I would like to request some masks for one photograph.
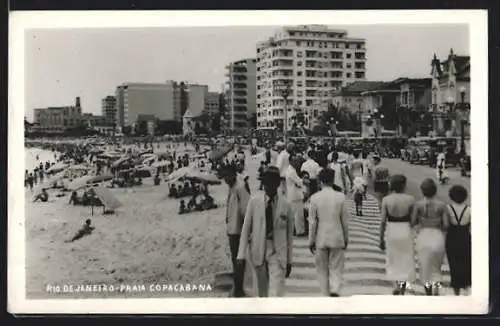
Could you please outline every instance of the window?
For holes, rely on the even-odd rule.
[[[298,67],[302,66],[302,61],[297,61],[297,66],[300,66]]]
[[[300,71],[298,71],[297,74],[297,76],[302,76],[302,72]]]
[[[296,46],[301,46],[301,42],[300,41],[296,41]]]
[[[296,83],[297,87],[302,87],[303,85],[302,81],[297,81]]]
[[[303,56],[303,53],[301,51],[297,51],[297,57],[299,57],[299,58]]]
[[[298,100],[300,101],[297,101],[297,105],[302,105],[302,101]]]
[[[349,59],[353,56],[352,55],[351,53],[346,53],[346,58]]]
[[[351,73],[347,73],[346,76],[347,78],[351,78]]]
[[[352,66],[351,63],[347,63],[346,66],[349,70]]]

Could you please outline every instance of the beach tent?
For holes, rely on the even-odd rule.
[[[100,199],[106,209],[110,211],[114,211],[114,210],[122,205],[121,203],[108,188],[102,187],[95,187],[93,189],[95,193],[96,197]]]
[[[88,184],[86,183],[94,177],[90,176],[83,176],[78,178],[77,178],[70,182],[68,184],[66,187],[68,190],[72,190],[74,191],[84,187]]]

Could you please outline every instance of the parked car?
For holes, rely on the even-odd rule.
[[[432,138],[426,137],[417,137],[409,139],[407,144],[404,149],[401,150],[401,159],[409,162],[413,164],[424,164],[429,162],[430,156],[429,154],[431,149],[430,143]]]

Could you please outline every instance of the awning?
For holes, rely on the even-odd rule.
[[[99,198],[107,210],[111,210],[112,211],[121,206],[123,205],[121,203],[108,188],[102,187],[95,187],[93,189],[95,193],[97,198]]]

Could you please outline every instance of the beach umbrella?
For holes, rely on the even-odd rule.
[[[175,181],[186,176],[189,173],[193,171],[193,168],[191,167],[183,167],[174,171],[166,177],[165,181],[170,182]]]
[[[185,175],[185,178],[195,181],[203,182],[207,182],[209,184],[221,184],[221,182],[217,177],[217,176],[211,173],[204,172],[198,171],[191,171]]]
[[[160,161],[153,163],[152,166],[153,167],[155,168],[168,166],[171,163],[168,161]]]
[[[102,174],[104,175],[93,176],[87,180],[87,184],[92,184],[101,182],[106,181],[113,179],[113,175],[109,174]]]
[[[90,169],[90,167],[88,165],[84,164],[77,164],[79,165],[70,166],[68,169],[72,171],[86,171]]]
[[[100,148],[94,148],[90,150],[89,153],[93,154],[97,154],[105,152],[104,151],[104,150]]]
[[[88,181],[92,179],[92,176],[87,176],[84,176],[77,178],[67,184],[66,188],[69,190],[77,190],[86,186]]]
[[[68,166],[68,164],[64,163],[57,163],[45,171],[48,173],[56,173],[61,171],[67,168]]]
[[[115,161],[112,165],[112,167],[118,167],[126,162],[130,161],[131,159],[128,157],[123,157]]]
[[[122,206],[122,204],[114,195],[108,188],[102,187],[95,187],[93,189],[96,196],[96,197],[100,199],[106,209],[113,211],[117,208],[121,206]]]

